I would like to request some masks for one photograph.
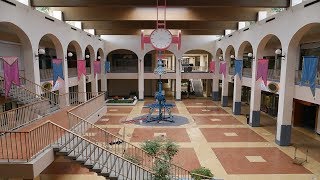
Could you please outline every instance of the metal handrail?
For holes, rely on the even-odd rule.
[[[49,148],[53,147],[54,144],[58,143],[62,143],[63,139],[66,143],[67,138],[69,138],[67,142],[71,142],[75,138],[93,145],[98,148],[109,153],[125,162],[126,162],[146,172],[152,176],[154,176],[154,173],[137,164],[126,159],[112,152],[96,143],[84,138],[69,130],[65,128],[50,121],[46,121],[40,125],[28,131],[22,132],[7,132],[5,135],[0,137],[1,151],[0,155],[0,159],[6,159],[9,163],[11,159],[12,160],[20,160],[28,162],[38,156],[42,152],[43,152]],[[90,156],[90,160],[97,161],[98,158],[95,157],[91,160],[91,155],[93,152],[89,152]],[[72,135],[72,137],[66,135],[68,134]],[[94,151],[94,157],[96,153]],[[117,174],[120,174],[121,170]],[[127,176],[122,174],[120,175]]]
[[[18,128],[30,123],[40,118],[37,116],[42,112],[46,112],[47,108],[48,108],[45,103],[49,102],[45,100],[41,100],[24,106],[7,111],[0,113],[0,133],[6,131],[11,131]],[[37,111],[39,112],[37,114],[36,110]]]
[[[75,107],[67,111],[70,127],[72,131],[85,137],[85,138],[100,144],[104,147],[111,150],[115,153],[120,155],[126,157],[127,153],[132,156],[140,160],[141,165],[151,170],[153,169],[153,163],[156,159],[164,161],[162,158],[149,155],[146,151],[132,144],[124,139],[105,130],[88,121],[84,118],[77,115],[72,112],[81,107],[87,105],[87,102]],[[171,167],[175,173],[180,172],[179,175],[186,176],[196,175],[205,178],[211,178],[213,177],[208,177],[201,175],[195,174],[181,167],[171,163]],[[95,129],[94,134],[96,135],[92,138],[90,131],[91,129]],[[90,101],[93,101],[99,97],[96,97]],[[100,107],[95,106],[97,110]]]

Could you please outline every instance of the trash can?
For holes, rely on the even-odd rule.
[[[246,114],[247,124],[249,124],[250,119],[250,115],[248,114]]]

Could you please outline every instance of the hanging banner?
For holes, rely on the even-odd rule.
[[[224,75],[224,78],[226,78],[226,67],[227,63],[225,62],[220,62],[220,69],[219,73]]]
[[[77,67],[78,75],[78,79],[80,79],[82,75],[86,76],[86,61],[84,60],[77,60]]]
[[[55,85],[59,77],[64,80],[63,69],[62,59],[54,59],[52,60],[53,68],[53,86]]]
[[[107,61],[105,63],[105,72],[108,73],[110,72],[110,63],[111,62]]]
[[[316,81],[316,77],[318,68],[318,63],[319,57],[313,56],[304,56],[303,59],[303,64],[302,75],[301,79],[300,86],[305,85],[309,86],[312,92],[313,96],[315,96]]]
[[[96,74],[100,74],[101,72],[101,61],[94,61],[94,79],[96,76]]]
[[[18,61],[18,57],[1,57],[3,60],[4,79],[5,87],[5,96],[7,97],[9,94],[12,84],[13,83],[19,86],[20,86],[19,73]]]
[[[211,73],[215,74],[215,61],[211,61],[209,67],[210,74]]]
[[[258,65],[257,70],[257,74],[256,81],[260,79],[261,77],[264,83],[266,87],[267,85],[268,69],[268,61],[270,60],[266,59],[259,59],[258,62],[257,67]]]
[[[235,72],[234,76],[238,75],[241,81],[242,77],[243,64],[243,60],[236,60],[234,61],[235,63],[235,69],[234,74]]]

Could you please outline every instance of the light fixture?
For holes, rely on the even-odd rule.
[[[90,58],[90,55],[85,55],[85,56],[87,59]]]
[[[223,57],[221,56],[219,56],[219,60],[223,60]]]
[[[72,57],[73,55],[72,51],[71,53],[70,51],[67,55],[69,56],[67,57]]]
[[[248,53],[248,56],[249,58],[254,60],[255,58],[253,55],[253,53]]]
[[[230,58],[233,59],[236,57],[233,55],[231,55]]]
[[[41,48],[39,50],[38,48],[38,53],[42,55],[45,54],[45,50]]]
[[[281,49],[277,49],[276,51],[275,49],[275,55],[276,53],[277,57],[281,57],[283,61],[285,59],[285,55],[282,55],[282,50]]]
[[[100,60],[101,60],[101,56],[96,57]]]

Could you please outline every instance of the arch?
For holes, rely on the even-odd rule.
[[[134,52],[130,50],[126,49],[116,49],[108,53],[107,58],[108,61],[110,61],[111,71],[111,72],[116,73],[138,73],[138,55]]]
[[[183,57],[185,58],[182,60],[186,62],[183,64],[192,64],[192,71],[199,72],[208,72],[209,70],[209,63],[212,59],[213,58],[211,53],[205,50],[199,49],[193,49],[184,53]]]
[[[34,67],[27,64],[29,63],[33,64],[34,55],[33,50],[30,39],[29,38],[25,31],[17,25],[10,22],[2,21],[0,23],[0,29],[5,31],[1,31],[1,33],[9,34],[11,36],[8,36],[4,35],[2,40],[15,43],[20,44],[22,48],[21,47],[20,52],[5,52],[1,53],[1,56],[15,56],[19,57],[19,64],[20,76],[24,77],[30,80],[34,79]]]
[[[153,72],[157,65],[157,61],[158,55],[156,50],[149,50],[144,56],[144,72],[150,73]],[[162,59],[167,71],[174,72],[175,72],[176,55],[173,52],[169,50],[165,50],[162,54]]]
[[[43,46],[48,46],[45,48],[49,48],[53,45],[56,52],[57,59],[58,58],[62,59],[64,58],[63,49],[62,45],[60,41],[55,35],[51,34],[45,34],[40,40],[38,44],[40,46],[38,47]],[[53,43],[52,45],[50,44]]]
[[[82,50],[80,44],[76,41],[75,40],[71,41],[68,45],[67,49],[67,53],[72,52],[74,57],[75,57],[76,61],[77,59],[79,60],[83,59],[83,55]]]
[[[103,58],[105,58],[104,51],[101,49],[103,48],[99,48],[97,51],[97,60],[105,59]],[[99,58],[100,55],[100,59]]]
[[[282,49],[282,44],[279,37],[273,34],[269,34],[265,36],[264,36],[259,43],[257,50],[257,57],[255,58],[259,59],[262,58],[267,55],[272,56],[270,55],[275,55],[274,51],[278,48]],[[269,48],[269,50],[274,50],[269,52],[265,50],[267,49],[266,48]],[[279,43],[280,41],[280,45]]]
[[[246,41],[242,42],[238,49],[236,57],[240,59],[243,59],[244,54],[251,53],[253,53],[253,49],[252,45],[249,41]]]
[[[223,58],[223,52],[221,48],[219,48],[218,50],[217,48],[216,55],[216,60],[219,60],[219,56],[220,58],[222,56]]]
[[[225,51],[225,57],[224,57],[226,62],[231,62],[231,63],[228,64],[232,65],[232,64],[231,59],[232,60],[230,56],[232,55],[235,56],[235,48],[231,45],[229,45]]]

